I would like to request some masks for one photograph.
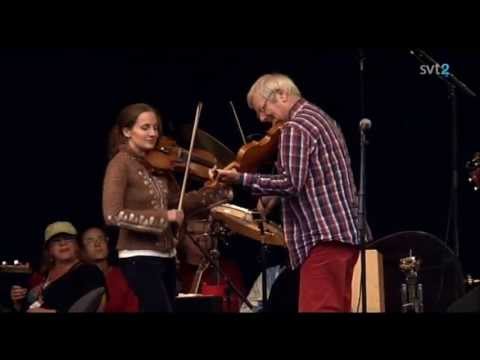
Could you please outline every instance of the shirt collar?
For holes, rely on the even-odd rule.
[[[303,106],[307,101],[305,99],[301,98],[292,106],[292,107],[289,112],[288,119],[288,121],[290,121],[294,118],[296,114]]]

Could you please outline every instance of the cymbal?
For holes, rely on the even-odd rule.
[[[224,167],[234,161],[236,156],[229,148],[214,137],[201,129],[197,129],[196,137],[195,142],[195,148],[202,149],[207,151],[211,153],[217,158],[219,167]],[[180,128],[178,140],[179,144],[188,149],[190,144],[193,125],[187,124]]]

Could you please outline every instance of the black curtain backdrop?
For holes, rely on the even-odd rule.
[[[157,107],[162,114],[166,131],[172,133],[184,124],[193,122],[196,103],[200,100],[205,103],[199,126],[236,152],[242,144],[228,101],[234,102],[246,135],[266,131],[246,104],[246,92],[259,75],[269,72],[282,72],[292,76],[306,98],[327,111],[342,127],[350,150],[357,183],[359,171],[359,137],[360,105],[358,48],[169,48],[133,49],[89,48],[37,49],[0,49],[2,179],[0,260],[38,262],[43,241],[43,230],[50,221],[70,220],[81,229],[94,224],[102,224],[101,207],[102,182],[106,163],[107,135],[121,107],[134,102],[147,102]],[[450,190],[451,119],[446,85],[433,75],[420,75],[420,65],[406,48],[366,48],[366,113],[373,123],[368,150],[368,219],[376,239],[399,231],[416,230],[430,233],[445,241]],[[480,147],[480,100],[459,94],[460,260],[465,271],[480,275],[480,232],[478,228],[480,197],[467,182],[465,164]],[[426,48],[439,63],[449,63],[451,72],[480,94],[480,50],[463,48]],[[248,283],[256,276],[258,248],[252,240],[233,239],[225,251],[240,261]],[[237,204],[252,204],[245,193],[237,191]]]

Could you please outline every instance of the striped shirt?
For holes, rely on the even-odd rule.
[[[276,164],[278,175],[242,174],[242,185],[251,188],[254,195],[278,195],[282,197],[283,230],[290,256],[291,268],[296,268],[306,260],[312,248],[321,242],[330,242],[334,241],[359,246],[359,239],[357,218],[358,204],[357,194],[348,151],[342,132],[334,120],[319,108],[301,98],[291,109],[288,120],[282,129],[279,145],[279,156]]]

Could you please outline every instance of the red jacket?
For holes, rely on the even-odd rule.
[[[216,271],[213,267],[209,267],[204,273],[201,279],[199,292],[204,295],[215,295],[223,297],[223,312],[239,312],[242,301],[227,285],[223,278],[220,276],[220,282],[217,286],[217,277]],[[242,273],[235,263],[224,258],[220,258],[220,266],[223,271],[231,280],[241,293],[246,296],[244,283]],[[189,293],[196,271],[198,267],[183,262],[177,275],[182,283],[182,293]]]
[[[111,267],[106,277],[106,279],[108,294],[107,302],[104,310],[106,313],[123,312],[138,312],[139,308],[138,299],[134,293],[130,288],[121,270],[117,267]]]

